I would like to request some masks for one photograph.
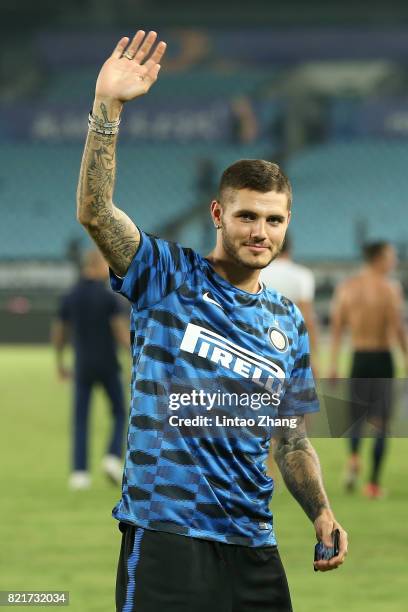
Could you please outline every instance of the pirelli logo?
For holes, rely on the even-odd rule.
[[[272,361],[256,354],[230,341],[221,335],[203,327],[189,322],[185,331],[180,348],[183,350],[209,360],[224,367],[245,378],[254,380],[254,382],[267,389],[272,390],[273,384],[277,380],[283,383],[285,378],[285,373],[283,369]]]

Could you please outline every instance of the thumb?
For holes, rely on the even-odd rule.
[[[335,527],[334,517],[328,515],[324,515],[319,516],[314,525],[316,533],[317,539],[321,541],[325,546],[332,547],[332,533]]]
[[[334,528],[333,523],[325,523],[322,527],[320,531],[319,538],[326,547],[332,547],[333,545],[332,534]]]

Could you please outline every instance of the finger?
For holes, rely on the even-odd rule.
[[[324,527],[321,532],[321,536],[320,538],[322,542],[326,547],[331,548],[333,545],[333,537],[332,539],[333,525],[331,524],[329,525]]]
[[[330,569],[329,566],[329,562],[326,560],[320,560],[314,562],[314,567],[319,571],[323,571],[321,572],[327,571]]]
[[[166,50],[167,46],[166,42],[160,41],[156,46],[150,58],[145,62],[145,66],[151,62],[155,63],[156,64],[160,64],[162,58]]]
[[[333,544],[331,533],[324,533],[321,540],[325,547],[326,546],[328,548],[332,548]]]
[[[347,556],[348,552],[348,547],[345,548],[340,550],[339,552],[339,556],[342,556],[343,558]]]
[[[334,557],[328,561],[328,569],[334,569],[338,567],[344,563],[344,558],[340,558],[340,556],[335,556],[337,557]]]
[[[345,558],[347,555],[347,550],[342,550],[344,551],[339,552],[339,554],[334,557],[333,556],[331,560],[330,558],[330,562],[333,562],[333,564],[341,564],[344,562]]]
[[[135,56],[137,51],[145,36],[145,31],[139,29],[133,38],[126,52],[129,56],[133,57]]]
[[[342,564],[340,563],[331,563],[332,560],[329,561],[325,560],[322,560],[314,562],[314,566],[316,570],[323,572],[330,571],[334,569],[336,569]]]
[[[158,74],[161,68],[160,64],[155,64],[149,69],[144,78],[149,80],[153,83],[156,79],[157,81]]]
[[[157,33],[153,31],[151,31],[146,37],[143,43],[140,48],[137,52],[135,56],[135,60],[139,63],[143,60],[146,55],[150,52],[151,48],[157,37]]]
[[[129,41],[129,37],[124,37],[120,39],[112,53],[111,57],[118,59],[122,56],[123,52],[127,45]]]
[[[148,72],[150,72],[151,68],[158,64],[160,64],[160,61],[164,54],[166,49],[166,44],[164,43],[160,43],[156,48],[154,52],[150,58],[142,65],[146,68],[147,68]],[[165,45],[162,48],[161,45]]]

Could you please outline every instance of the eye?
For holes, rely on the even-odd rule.
[[[276,226],[282,223],[283,221],[283,217],[279,216],[273,216],[268,218],[268,223],[272,225]]]
[[[254,220],[255,216],[255,215],[248,212],[244,212],[239,215],[242,220],[245,221],[250,221]]]

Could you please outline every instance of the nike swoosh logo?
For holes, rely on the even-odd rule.
[[[217,306],[223,310],[222,306],[212,298],[210,297],[209,292],[205,292],[202,296],[204,301],[211,303]]]

